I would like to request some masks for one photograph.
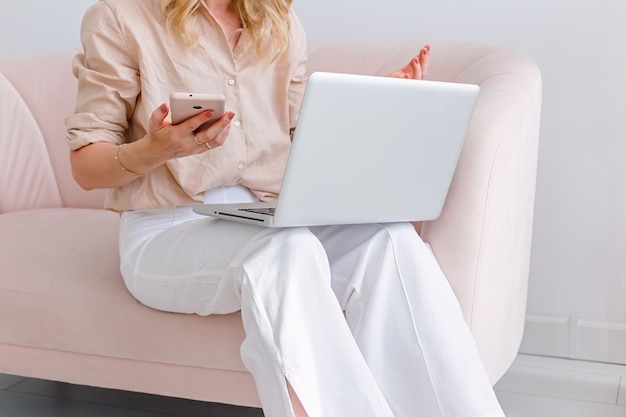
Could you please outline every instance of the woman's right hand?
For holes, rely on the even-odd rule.
[[[227,138],[234,113],[228,111],[214,124],[208,128],[195,132],[201,125],[212,117],[212,111],[203,112],[176,125],[172,125],[166,118],[170,110],[168,104],[163,104],[152,113],[149,122],[148,133],[143,138],[122,146],[106,142],[96,142],[71,152],[70,159],[74,178],[81,187],[87,190],[102,188],[116,188],[127,184],[171,159],[204,153],[222,145]]]
[[[226,112],[219,120],[209,127],[200,131],[195,131],[204,123],[215,115],[212,110],[205,111],[176,125],[172,125],[166,118],[170,110],[168,105],[164,103],[152,113],[149,122],[149,130],[144,139],[143,156],[147,158],[150,165],[158,165],[168,160],[202,153],[220,146],[224,143],[228,136],[231,122],[235,115],[231,112]]]

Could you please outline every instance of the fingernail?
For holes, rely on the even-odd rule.
[[[162,103],[160,107],[159,105],[159,110],[164,114],[166,114],[168,110],[168,107],[166,103],[163,103],[163,105]]]
[[[208,119],[209,119],[214,116],[214,112],[213,110],[209,110],[205,113],[205,117]]]
[[[228,113],[227,115],[227,119],[229,120],[233,120],[233,119],[235,116],[235,114],[233,113]]]

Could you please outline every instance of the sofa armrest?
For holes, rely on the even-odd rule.
[[[424,239],[430,242],[445,273],[457,294],[463,294],[461,306],[483,356],[495,357],[513,359],[520,345],[525,317],[533,219],[542,90],[540,73],[532,61],[516,52],[508,50],[495,50],[474,61],[455,77],[454,81],[480,84],[481,92],[444,210],[440,218],[423,225],[422,232]],[[493,378],[505,372],[506,368],[501,366],[488,369]]]

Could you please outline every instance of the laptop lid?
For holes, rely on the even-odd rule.
[[[308,82],[274,218],[275,225],[316,225],[431,220],[440,215],[451,182],[478,95],[479,87],[475,85],[401,79],[372,76],[317,72],[311,75]]]

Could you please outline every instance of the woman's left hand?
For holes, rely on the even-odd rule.
[[[394,71],[388,74],[387,77],[413,79],[421,80],[426,78],[427,73],[430,49],[430,45],[425,45],[420,51],[404,68]]]

